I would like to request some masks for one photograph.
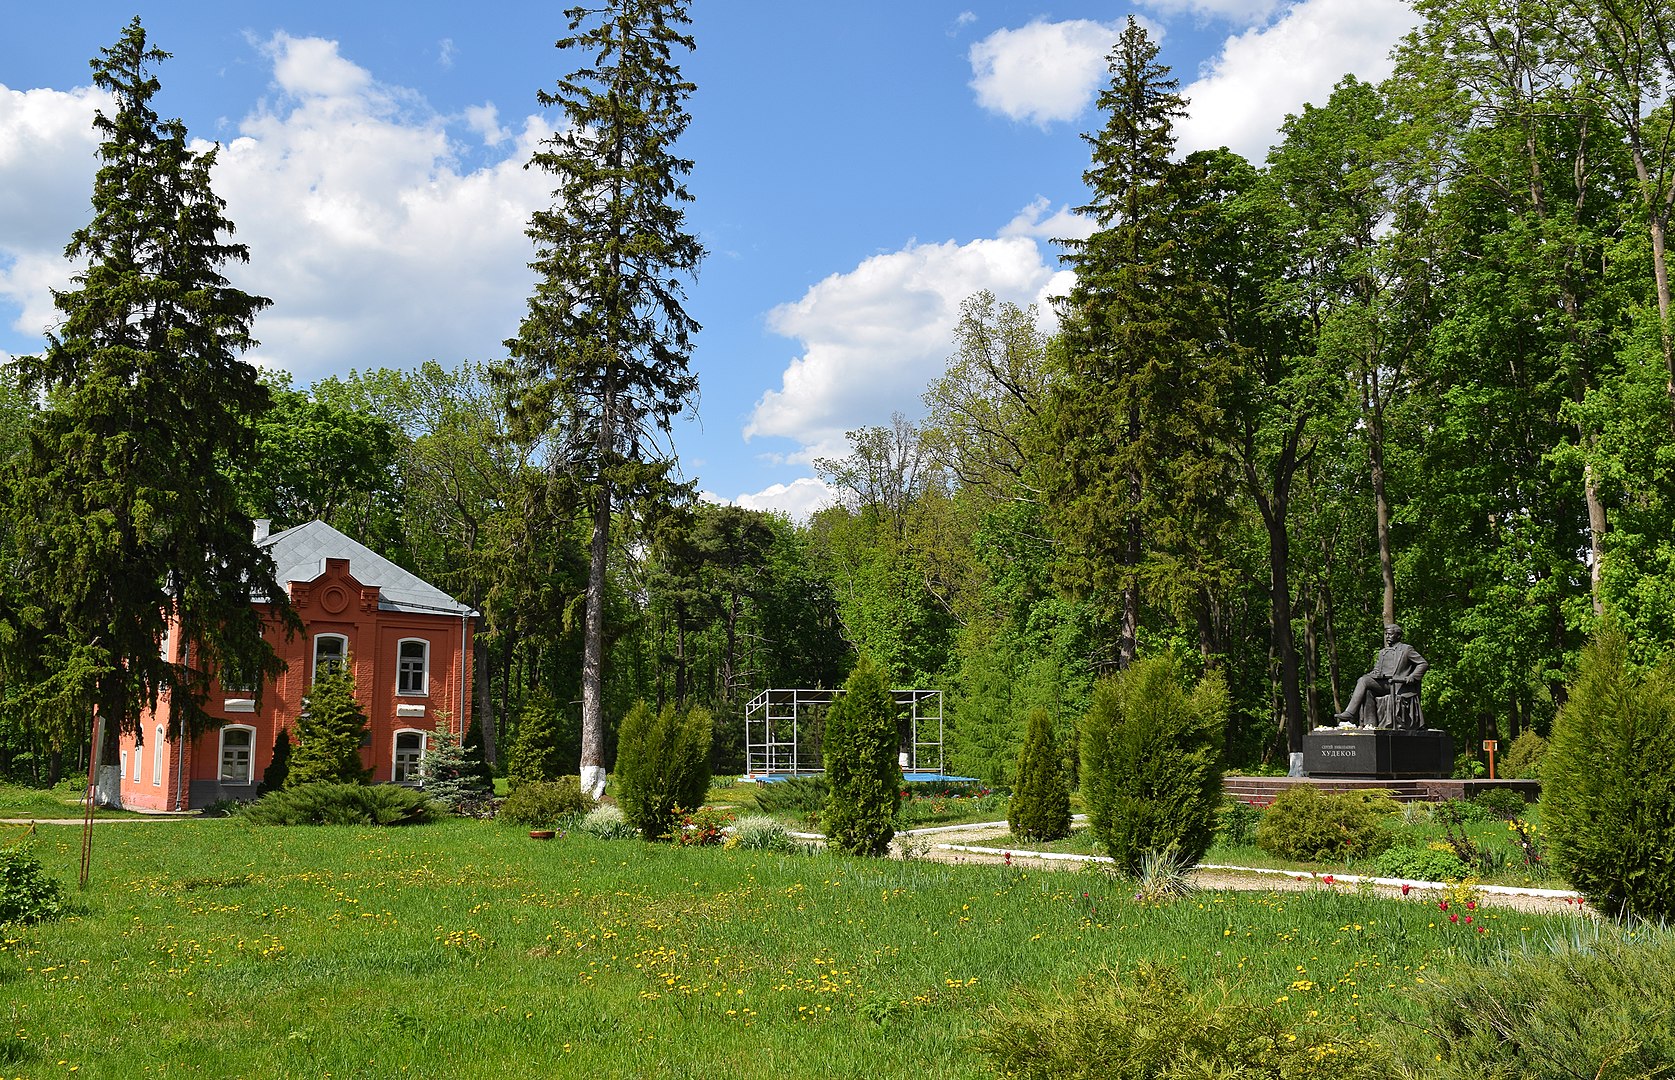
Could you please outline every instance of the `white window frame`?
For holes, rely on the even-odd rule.
[[[349,655],[349,644],[347,636],[339,633],[322,633],[316,635],[313,642],[311,684],[317,680],[319,672],[320,646],[323,641],[330,640],[335,640],[341,643],[341,649],[338,655],[339,664],[346,662]]]
[[[152,786],[161,786],[164,756],[164,728],[159,724],[155,730],[155,739],[153,751]]]
[[[120,755],[119,775],[119,779],[124,780],[129,779],[128,771],[129,767],[129,751],[123,750]]]
[[[428,750],[428,733],[422,729],[403,728],[395,730],[392,745],[392,782],[414,786],[421,786],[423,762]],[[401,743],[403,735],[417,735],[419,744],[417,757],[404,762]],[[403,764],[408,766],[404,776]]]
[[[428,639],[412,638],[405,638],[398,640],[397,673],[397,696],[412,697],[421,697],[428,696],[429,679],[429,663],[431,644]],[[406,660],[403,653],[405,646],[416,644],[421,647],[420,666],[418,673],[418,689],[403,688],[404,678],[406,674]]]
[[[255,782],[254,771],[254,753],[256,746],[255,727],[247,725],[227,725],[220,729],[217,760],[218,764],[217,781],[224,786],[250,786]],[[227,736],[229,732],[247,732],[249,742],[245,748],[245,780],[233,780],[226,779]]]

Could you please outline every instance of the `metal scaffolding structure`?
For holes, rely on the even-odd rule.
[[[841,689],[765,689],[745,705],[745,754],[747,778],[811,775],[823,771],[819,737],[825,713],[835,699],[845,692]],[[902,767],[904,774],[944,774],[944,726],[941,690],[897,689],[892,692],[901,720],[908,726],[901,745]]]

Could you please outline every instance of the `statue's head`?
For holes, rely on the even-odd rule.
[[[1403,630],[1399,623],[1386,624],[1384,638],[1387,645],[1393,644],[1402,639]]]

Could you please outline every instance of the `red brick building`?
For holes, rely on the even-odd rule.
[[[225,724],[188,742],[166,736],[167,701],[142,717],[143,738],[124,734],[120,755],[122,805],[135,809],[167,811],[202,807],[224,799],[253,799],[280,729],[293,727],[319,666],[350,662],[371,737],[361,755],[375,782],[416,782],[425,746],[440,719],[461,736],[468,712],[474,610],[318,520],[267,536],[267,522],[258,521],[258,541],[273,557],[277,576],[305,630],[288,641],[276,623],[269,622],[268,638],[288,668],[257,697],[254,688],[213,684],[207,710]],[[183,644],[173,632],[163,647],[175,657]]]

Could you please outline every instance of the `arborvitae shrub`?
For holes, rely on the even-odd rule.
[[[1566,879],[1601,910],[1613,915],[1626,913],[1652,920],[1675,920],[1675,660],[1666,654],[1653,668],[1639,672],[1629,667],[1626,638],[1618,629],[1606,628],[1584,653],[1578,679],[1556,721],[1542,768],[1542,811],[1550,858]]]
[[[1498,773],[1508,779],[1539,779],[1542,761],[1548,748],[1548,741],[1532,729],[1526,729],[1510,745],[1498,763]]]
[[[595,801],[581,789],[579,776],[570,775],[551,782],[527,782],[510,792],[499,808],[496,820],[532,828],[550,828],[568,818],[584,815],[595,808]]]
[[[1228,708],[1227,691],[1220,677],[1209,673],[1188,692],[1178,660],[1168,655],[1139,661],[1120,675],[1098,683],[1081,733],[1082,789],[1094,835],[1123,871],[1138,873],[1145,853],[1173,850],[1177,859],[1189,866],[1197,862],[1213,842],[1222,796],[1223,736]]]
[[[367,734],[366,716],[354,695],[355,687],[351,659],[346,656],[341,664],[324,667],[318,672],[295,728],[297,743],[292,753],[286,786],[291,787],[314,783],[367,783],[373,772],[362,763],[361,747]]]
[[[1367,858],[1390,848],[1393,838],[1384,825],[1386,807],[1355,792],[1324,794],[1311,785],[1297,785],[1281,793],[1264,812],[1257,828],[1254,842],[1263,850],[1280,857],[1300,861],[1329,861]]]
[[[281,727],[274,740],[272,757],[268,766],[265,770],[257,790],[258,797],[267,793],[282,789],[288,782],[292,748],[288,728]]]
[[[399,785],[328,782],[294,784],[280,791],[269,793],[238,810],[239,818],[257,825],[401,825],[425,823],[433,819],[431,804],[422,791]]]
[[[494,798],[492,781],[485,781],[479,771],[480,762],[471,761],[460,739],[452,732],[445,718],[439,719],[434,732],[429,735],[422,764],[423,788],[429,797],[453,813],[474,814],[483,812],[483,805]]]
[[[1045,708],[1035,708],[1029,713],[1026,737],[1018,758],[1016,783],[1008,809],[1008,821],[1012,834],[1021,839],[1044,841],[1059,839],[1069,835],[1071,818],[1068,780],[1054,731],[1053,719]]]
[[[563,772],[559,751],[559,725],[556,705],[543,696],[535,696],[526,702],[520,714],[517,734],[507,758],[506,769],[509,792],[524,783],[556,781]]]
[[[1015,1008],[990,1010],[977,1041],[1001,1074],[1023,1080],[1132,1080],[1220,1076],[1273,1080],[1380,1080],[1394,1074],[1387,1054],[1379,1045],[1364,1043],[1354,1029],[1332,1029],[1323,1020],[1302,1022],[1274,1005],[1254,1004],[1221,983],[1205,991],[1193,991],[1173,969],[1141,960],[1129,974],[1105,970],[1082,979],[1072,994],[1052,995],[1020,990]],[[1351,1047],[1354,1052],[1321,1054],[1320,1047]]]
[[[895,703],[878,668],[863,657],[846,682],[843,694],[833,702],[826,720],[823,749],[826,778],[831,789],[821,820],[831,848],[849,854],[881,856],[888,853],[903,783],[899,762]]]
[[[619,732],[615,772],[616,798],[627,819],[647,841],[672,836],[677,822],[677,810],[695,810],[704,803],[710,779],[709,750],[713,727],[710,712],[697,706],[679,715],[671,704],[656,712],[643,701],[635,704],[623,721]]]

